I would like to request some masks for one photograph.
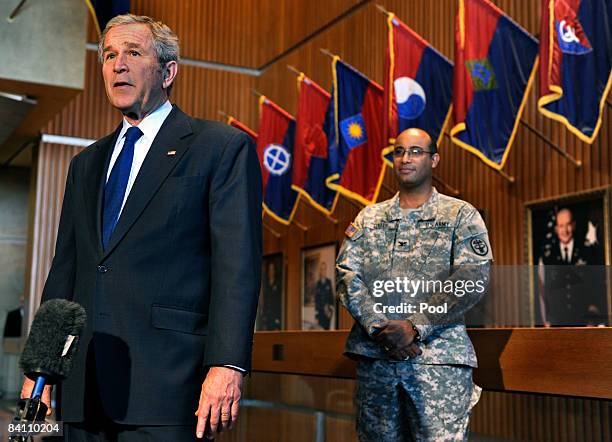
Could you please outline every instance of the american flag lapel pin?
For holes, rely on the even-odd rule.
[[[170,150],[167,152],[167,156],[175,156],[176,154],[176,150]]]

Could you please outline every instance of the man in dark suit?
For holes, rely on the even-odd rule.
[[[334,303],[335,299],[332,286],[331,281],[327,276],[327,267],[325,262],[321,262],[319,268],[319,278],[316,284],[315,291],[315,305],[316,319],[323,330],[330,330],[334,311]]]
[[[110,21],[102,35],[99,50],[106,92],[110,103],[124,114],[123,122],[115,132],[93,144],[73,159],[69,168],[54,260],[44,289],[42,302],[59,297],[78,301],[87,310],[87,321],[70,377],[62,384],[62,416],[67,440],[184,441],[230,427],[237,417],[243,376],[250,370],[253,331],[260,280],[261,252],[261,177],[256,151],[248,136],[224,124],[193,119],[168,102],[169,92],[177,74],[178,37],[165,25],[143,16],[122,15]],[[21,396],[28,396],[33,383],[25,381]],[[48,389],[43,399],[49,400]]]
[[[540,254],[538,274],[540,290],[540,322],[546,326],[573,326],[598,325],[604,310],[605,288],[601,283],[604,279],[601,273],[603,261],[598,260],[596,247],[581,244],[575,239],[576,225],[572,212],[569,208],[562,208],[556,213],[554,230],[557,241],[545,245]]]

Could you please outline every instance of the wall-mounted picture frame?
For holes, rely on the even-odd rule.
[[[337,242],[302,249],[301,256],[301,280],[302,330],[337,330],[337,318],[338,310],[335,292],[335,263],[337,251]]]
[[[607,326],[611,324],[612,292],[610,271],[611,257],[610,207],[611,199],[611,189],[606,187],[597,189],[529,202],[525,203],[526,229],[526,253],[530,271],[529,284],[531,326]]]
[[[284,327],[284,293],[285,285],[284,258],[283,253],[274,253],[263,257],[262,264],[262,274],[261,285],[255,330],[258,331],[265,331],[282,330]]]

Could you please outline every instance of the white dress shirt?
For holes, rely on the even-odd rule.
[[[155,138],[160,130],[162,125],[172,110],[171,102],[167,101],[146,117],[136,126],[141,130],[143,134],[135,143],[133,160],[127,185],[119,216],[120,217],[124,206],[135,180]],[[128,129],[132,127],[124,116],[123,122],[123,126],[116,141],[109,165],[106,181],[108,181],[113,167],[118,157],[122,150],[125,140],[125,135]],[[243,368],[231,365],[223,365],[226,367],[235,369],[243,373],[247,373]]]
[[[172,105],[167,101],[159,107],[153,112],[145,117],[137,126],[141,130],[143,134],[136,142],[134,148],[134,154],[128,182],[119,215],[120,216],[126,201],[140,169],[153,142],[163,123],[172,110]],[[113,167],[118,157],[122,150],[125,140],[125,135],[128,129],[132,127],[124,116],[123,122],[123,126],[116,141],[107,173],[106,182],[109,178]]]
[[[573,252],[574,239],[572,238],[569,243],[564,244],[559,242],[561,255],[564,262],[570,262]],[[566,254],[566,250],[567,248],[567,252]]]

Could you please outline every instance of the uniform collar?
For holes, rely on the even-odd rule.
[[[436,188],[433,187],[432,193],[427,201],[420,207],[412,211],[410,215],[422,220],[432,220],[436,218],[437,211],[438,207],[439,195]],[[390,221],[402,219],[403,213],[400,204],[399,191],[390,199],[390,206],[387,215],[387,220]]]

